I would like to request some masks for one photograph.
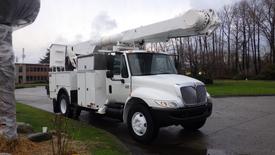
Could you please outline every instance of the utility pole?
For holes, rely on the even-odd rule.
[[[15,62],[18,63],[18,56],[15,57]]]
[[[24,63],[24,60],[26,56],[25,53],[25,49],[23,47],[22,52],[22,63]]]

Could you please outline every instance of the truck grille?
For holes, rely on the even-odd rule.
[[[197,85],[199,86],[190,87],[192,86],[188,87],[183,87],[179,90],[181,90],[181,92],[183,99],[187,105],[192,105],[205,103],[207,100],[206,89],[204,85]]]

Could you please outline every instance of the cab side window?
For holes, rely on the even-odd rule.
[[[124,56],[122,56],[122,57],[121,61],[122,59],[121,66],[121,74],[122,78],[128,78],[129,77],[127,68],[126,61]]]
[[[120,70],[121,62],[121,56],[123,55],[119,54],[116,54],[114,58],[113,65],[113,74],[116,75],[120,75],[121,71],[120,73],[121,68]]]
[[[128,78],[129,77],[126,63],[125,58],[122,54],[116,54],[114,58],[113,67],[113,74],[116,75],[121,75],[123,79],[124,78]]]

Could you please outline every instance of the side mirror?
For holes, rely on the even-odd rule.
[[[108,70],[106,73],[106,77],[111,79],[112,77],[113,79],[114,75],[112,71]]]
[[[126,69],[122,69],[121,72],[122,79],[123,78],[128,78],[129,77],[128,73],[127,68]]]

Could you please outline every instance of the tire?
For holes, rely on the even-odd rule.
[[[133,105],[130,109],[128,113],[127,120],[127,126],[130,133],[133,138],[137,141],[141,143],[147,144],[153,141],[156,137],[159,129],[154,122],[152,117],[147,107],[137,104],[138,105]]]
[[[69,97],[65,94],[61,94],[58,100],[59,110],[61,114],[67,117],[72,118],[73,116],[73,112],[72,108],[70,104]]]
[[[190,131],[195,131],[199,129],[204,126],[204,125],[206,121],[206,119],[204,119],[196,121],[188,122],[181,124],[184,129]]]

